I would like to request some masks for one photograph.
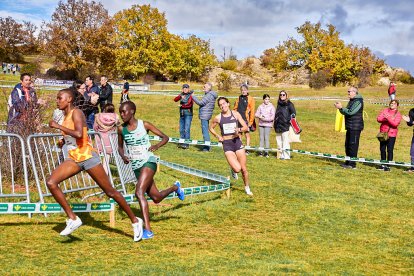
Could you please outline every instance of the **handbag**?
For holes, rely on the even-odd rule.
[[[389,139],[388,132],[379,132],[376,136],[376,137],[380,142],[384,142],[388,140]]]
[[[295,114],[292,114],[291,116],[290,123],[291,127],[292,127],[294,132],[296,133],[294,134],[299,134],[303,131],[302,130],[299,125],[296,119]]]
[[[296,134],[291,125],[289,128],[289,133],[288,135],[290,144],[291,143],[296,143],[294,142],[300,143],[302,142],[300,138],[300,134]]]

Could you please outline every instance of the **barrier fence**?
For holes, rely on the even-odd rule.
[[[30,198],[29,183],[25,150],[24,141],[20,135],[2,132],[0,135],[0,198],[14,201],[18,200],[22,202],[30,202]]]

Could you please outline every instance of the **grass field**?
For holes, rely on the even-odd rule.
[[[414,275],[414,198],[413,175],[405,174],[402,168],[392,168],[390,172],[377,171],[374,166],[358,164],[358,170],[343,170],[336,161],[294,154],[290,161],[261,158],[251,154],[248,158],[248,166],[254,197],[245,196],[241,180],[232,181],[232,193],[229,199],[221,193],[189,197],[185,201],[171,200],[150,208],[155,239],[133,244],[130,223],[125,214],[118,211],[116,228],[110,228],[108,214],[79,214],[85,224],[70,237],[60,237],[59,233],[64,227],[64,215],[34,216],[2,215],[0,220],[0,271],[4,274],[189,274],[297,274],[386,274]],[[332,101],[308,101],[294,101],[303,131],[301,144],[293,144],[293,148],[344,155],[344,134],[333,132],[335,113]],[[133,95],[132,99],[138,106],[137,116],[153,123],[172,137],[178,137],[178,108],[170,96]],[[216,148],[205,154],[193,147],[188,150],[178,150],[174,144],[168,144],[157,152],[163,159],[223,175],[229,175],[228,168],[221,149]],[[366,104],[366,127],[361,136],[360,156],[379,159],[379,144],[375,137],[379,127],[375,117],[384,106]],[[186,188],[206,182],[162,168],[156,176],[158,187],[167,187],[179,178]],[[395,160],[409,162],[409,148],[413,130],[401,123],[395,150]],[[346,104],[346,87],[314,91],[303,88],[288,88],[291,96],[340,96]],[[361,89],[361,94],[366,98],[385,98],[386,87]],[[414,86],[399,86],[397,92],[399,98],[412,99],[414,95]],[[193,139],[202,139],[200,121],[195,116],[191,130]],[[265,89],[276,102],[277,89],[266,88],[252,94],[260,97]],[[258,133],[252,133],[252,145],[258,145]],[[400,111],[407,115],[410,106],[401,106]],[[277,146],[272,132],[272,148]],[[235,91],[221,95],[237,95]],[[138,206],[134,205],[134,211],[139,214]],[[2,120],[6,116],[2,110]]]

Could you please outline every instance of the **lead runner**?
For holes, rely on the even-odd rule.
[[[179,182],[165,190],[159,191],[155,185],[154,178],[156,171],[158,159],[153,153],[168,142],[170,138],[149,122],[135,119],[136,105],[131,101],[126,101],[121,104],[119,109],[120,115],[125,124],[118,127],[118,151],[125,164],[131,162],[134,173],[137,179],[136,189],[135,193],[140,205],[144,220],[145,226],[143,233],[142,239],[151,239],[154,235],[151,229],[150,223],[148,202],[145,196],[145,192],[156,203],[160,202],[171,193],[176,192],[179,199],[184,200],[185,196],[184,191],[181,187]],[[148,135],[148,130],[157,135],[163,139],[157,145],[151,145]],[[124,150],[124,140],[129,152],[129,157],[126,156]]]
[[[47,186],[54,198],[61,206],[69,218],[66,222],[68,226],[59,234],[65,236],[70,234],[82,225],[81,219],[74,213],[58,184],[86,169],[86,171],[105,193],[108,197],[113,198],[128,216],[131,220],[134,233],[134,241],[139,241],[142,237],[142,219],[136,217],[123,197],[111,184],[109,178],[106,174],[98,155],[93,149],[88,140],[86,119],[82,111],[74,106],[73,102],[75,98],[74,93],[71,89],[61,89],[57,95],[57,107],[64,112],[64,120],[61,126],[52,119],[49,123],[49,127],[61,130],[65,140],[59,142],[60,147],[66,144],[68,151],[68,158],[54,170],[47,180]]]

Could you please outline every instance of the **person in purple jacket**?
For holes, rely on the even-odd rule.
[[[377,117],[377,122],[381,123],[380,128],[380,132],[387,132],[389,138],[385,141],[380,141],[381,160],[385,160],[392,161],[393,159],[393,152],[396,139],[398,131],[398,127],[400,123],[402,118],[401,114],[398,110],[399,102],[398,100],[391,100],[388,108],[382,110]],[[390,171],[390,167],[386,165],[382,165],[377,169],[385,171]]]
[[[267,94],[263,94],[263,102],[258,108],[254,116],[259,119],[259,127],[260,147],[270,148],[270,131],[273,126],[273,123],[275,115],[275,109],[274,105],[270,101],[270,96]],[[263,152],[259,152],[259,156],[269,157],[268,151],[266,150]]]

